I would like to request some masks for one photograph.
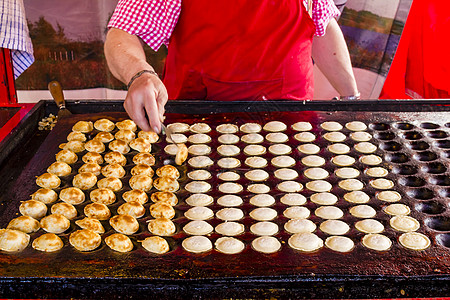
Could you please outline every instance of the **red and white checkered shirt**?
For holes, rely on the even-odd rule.
[[[114,12],[108,25],[108,28],[114,27],[125,31],[131,34],[139,37],[154,50],[157,51],[163,43],[167,45],[170,37],[177,22],[181,9],[181,0],[119,0],[118,4]],[[331,18],[339,16],[340,13],[334,4],[332,0],[312,0],[312,19],[316,27],[315,36],[323,36],[327,26]],[[308,0],[303,0],[305,7]]]

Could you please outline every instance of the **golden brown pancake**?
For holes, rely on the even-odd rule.
[[[29,216],[20,216],[13,219],[8,223],[7,228],[8,229],[12,229],[21,231],[25,233],[32,233],[37,231],[41,228],[40,227],[39,221]]]
[[[28,245],[30,239],[29,235],[23,232],[17,230],[9,229],[0,229],[0,250],[2,250],[8,252],[19,252],[25,249]]]
[[[92,131],[94,127],[93,128],[93,123],[90,121],[78,121],[77,123],[73,125],[72,130],[73,131],[81,132],[83,133],[87,133]]]
[[[107,188],[113,191],[114,192],[116,192],[122,189],[122,182],[120,179],[113,177],[107,177],[100,179],[97,184],[98,188]]]
[[[88,229],[99,234],[103,234],[105,231],[104,227],[103,226],[99,220],[92,218],[84,217],[86,218],[84,218],[80,220],[76,220],[75,223],[77,225],[81,228],[84,229]]]
[[[70,220],[74,219],[77,215],[78,213],[75,207],[71,204],[63,202],[60,202],[53,205],[52,205],[51,209],[51,213],[54,214],[60,214],[64,216],[68,219]]]
[[[20,203],[19,210],[22,215],[32,217],[36,219],[39,219],[46,215],[47,211],[47,206],[43,203],[39,201],[35,200],[27,200]]]
[[[41,187],[43,188],[47,188],[52,189],[58,188],[61,182],[60,178],[56,175],[49,173],[45,173],[36,178],[36,184]]]
[[[101,174],[105,177],[109,177],[122,178],[124,175],[125,177],[126,172],[123,167],[119,164],[115,163],[117,164],[109,164],[105,166],[101,169]]]
[[[130,235],[136,233],[139,229],[139,224],[137,220],[133,217],[129,215],[114,215],[109,221],[110,225],[118,232],[126,235]]]
[[[52,252],[60,250],[64,245],[62,241],[56,234],[52,233],[45,233],[34,240],[32,244],[33,249],[40,251],[47,252]]]
[[[155,164],[156,160],[154,156],[152,154],[148,153],[137,153],[133,158],[133,163],[137,164],[136,165],[140,164],[144,164],[150,166],[156,165]]]
[[[87,163],[83,165],[78,169],[79,173],[88,172],[95,174],[93,175],[99,176],[101,173],[101,167],[99,164],[95,163]]]
[[[70,187],[61,190],[59,196],[60,199],[65,202],[73,205],[77,205],[83,203],[85,200],[85,196],[84,192],[80,189],[75,187]]]
[[[84,146],[86,151],[93,152],[101,153],[105,151],[105,145],[101,141],[93,139],[85,143]]]
[[[127,202],[133,201],[137,201],[142,204],[144,204],[148,201],[148,197],[146,193],[144,191],[140,190],[131,190],[122,194],[122,198]]]
[[[60,177],[69,175],[71,173],[72,169],[68,164],[64,162],[59,162],[57,161],[53,163],[47,168],[47,172],[55,175]]]
[[[45,188],[41,188],[31,195],[32,199],[35,200],[43,202],[45,204],[50,204],[54,202],[58,199],[58,195],[54,190]]]
[[[40,220],[40,227],[46,231],[50,233],[54,233],[57,234],[65,232],[70,226],[70,222],[67,218],[62,215],[58,214],[52,214],[45,217]]]
[[[169,219],[168,218],[160,217],[161,218],[157,218],[149,220],[148,224],[148,228],[149,232],[155,235],[162,236],[169,236],[175,233],[176,231],[176,227],[174,223]]]
[[[116,123],[116,127],[120,130],[124,130],[126,129],[130,130],[134,132],[137,130],[137,126],[133,121],[129,119],[126,119],[122,121]]]
[[[100,131],[105,132],[109,132],[115,129],[115,124],[111,121],[108,119],[102,118],[104,119],[100,119],[94,122],[94,128]]]
[[[159,192],[155,192],[151,194],[151,199],[154,203],[161,202],[165,202],[173,206],[178,204],[178,199],[176,195],[174,193],[166,191],[161,191]]]
[[[68,164],[72,164],[76,162],[78,160],[78,156],[72,151],[64,149],[64,150],[59,151],[56,155],[56,160],[59,161],[64,162]]]
[[[111,249],[122,253],[131,251],[133,249],[133,245],[129,237],[125,235],[119,233],[115,233],[105,238],[105,242]]]
[[[90,203],[84,207],[84,213],[86,216],[90,218],[94,218],[100,220],[107,220],[111,217],[111,213],[109,209],[105,204],[99,203]]]
[[[101,243],[101,239],[100,235],[90,230],[86,229],[82,229],[74,232],[70,234],[69,239],[70,244],[75,248],[80,251],[90,251],[94,250],[99,247]]]
[[[82,161],[85,163],[89,163],[102,164],[103,162],[103,158],[101,154],[94,152],[89,152],[84,155],[83,154]]]
[[[90,192],[90,200],[95,203],[101,203],[107,205],[113,204],[116,200],[116,197],[113,191],[109,189],[105,188],[97,188],[99,189],[95,189]]]
[[[94,187],[97,182],[97,178],[93,173],[87,172],[83,172],[74,176],[72,183],[74,187],[76,187],[82,190],[86,190],[91,188]]]

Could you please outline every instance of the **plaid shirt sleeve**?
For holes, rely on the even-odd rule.
[[[315,36],[324,36],[326,32],[326,29],[331,18],[336,18],[340,16],[340,12],[332,0],[312,0],[312,15],[311,17],[316,27]],[[303,0],[305,7],[307,7],[308,0]]]

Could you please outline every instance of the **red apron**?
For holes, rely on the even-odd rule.
[[[165,67],[164,82],[168,91],[169,99],[203,99],[224,101],[229,100],[312,99],[313,93],[313,82],[311,48],[314,25],[300,0],[183,0],[180,17],[171,37]]]

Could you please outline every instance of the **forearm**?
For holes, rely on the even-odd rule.
[[[313,38],[312,51],[312,55],[315,62],[318,67],[341,96],[357,95],[358,91],[347,46],[341,30],[335,19],[331,19],[324,36],[320,37],[316,36]]]

